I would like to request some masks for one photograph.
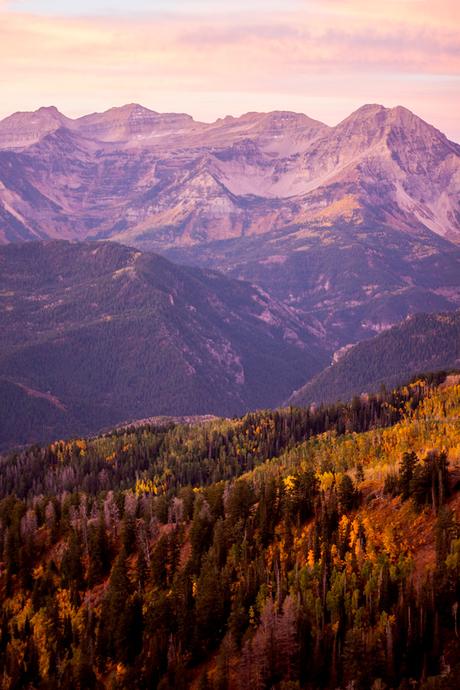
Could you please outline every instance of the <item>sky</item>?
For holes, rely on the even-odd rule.
[[[211,121],[229,114],[238,115],[248,111],[293,110],[334,125],[365,103],[380,103],[387,106],[404,105],[446,133],[452,139],[460,141],[460,0],[255,0],[78,0],[0,0],[0,118],[19,110],[33,110],[44,105],[54,105],[70,118],[134,101],[159,112],[187,112],[199,120]]]

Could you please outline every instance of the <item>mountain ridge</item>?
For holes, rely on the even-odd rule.
[[[345,352],[338,353],[331,365],[314,377],[291,396],[288,403],[300,406],[350,400],[353,396],[377,392],[382,385],[389,389],[399,386],[413,376],[431,371],[460,369],[460,310],[448,313],[430,314],[416,314],[371,339],[347,348]]]
[[[372,335],[375,331],[421,309],[424,302],[432,312],[453,309],[460,305],[460,146],[403,107],[389,108],[375,104],[363,106],[333,128],[299,114],[282,111],[220,119],[213,123],[200,123],[185,115],[160,114],[133,104],[74,120],[71,128],[57,120],[55,111],[48,113],[56,127],[26,147],[0,149],[0,242],[50,238],[112,240],[141,249],[161,253],[181,263],[211,268],[260,285],[277,299],[325,324],[331,350]]]

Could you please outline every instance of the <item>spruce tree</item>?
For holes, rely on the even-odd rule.
[[[414,470],[418,462],[418,458],[415,452],[405,452],[402,457],[399,474],[399,489],[403,500],[407,500],[410,495],[410,483],[413,478]]]

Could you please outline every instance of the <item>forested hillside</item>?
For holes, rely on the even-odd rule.
[[[0,448],[96,432],[129,420],[157,415],[213,414],[232,416],[253,408],[280,405],[293,389],[322,368],[328,360],[313,329],[292,310],[249,283],[230,279],[211,271],[175,265],[156,254],[144,253],[113,243],[47,241],[0,247]]]
[[[2,459],[0,471],[1,616],[0,627],[1,688],[161,688],[238,689],[391,688],[456,689],[460,672],[457,611],[460,592],[460,386],[456,377],[420,380],[395,392],[313,410],[289,409],[251,414],[233,421],[212,420],[204,424],[136,427],[94,438],[59,441],[42,448],[36,446]]]
[[[435,370],[460,368],[460,311],[450,313],[430,314],[417,314],[394,326],[370,340],[359,343],[345,352],[331,365],[309,381],[291,397],[290,402],[296,405],[307,405],[338,400],[350,400],[353,396],[378,391],[382,385],[389,389],[401,384],[412,376]]]

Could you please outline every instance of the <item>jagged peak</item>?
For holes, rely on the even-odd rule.
[[[420,117],[404,106],[399,105],[392,107],[387,107],[380,104],[365,104],[353,112],[338,124],[337,127],[354,122],[364,122],[374,119],[380,123],[385,124],[401,124],[405,126],[415,123],[419,123],[434,130],[435,128]]]
[[[138,103],[132,102],[132,103],[121,105],[123,106],[116,106],[112,108],[112,110],[117,109],[115,110],[126,111],[135,111],[152,112],[156,114],[157,114],[157,112]]]
[[[404,106],[399,105],[388,110],[387,120],[393,125],[398,125],[407,128],[422,128],[432,133],[436,133],[445,138],[445,135],[433,126]]]
[[[103,111],[97,111],[80,117],[76,119],[76,123],[92,120],[98,120],[114,118],[114,119],[127,118],[134,114],[141,114],[154,117],[159,116],[157,112],[149,109],[139,104],[133,103],[120,106],[115,106]]]
[[[25,123],[39,120],[42,122],[48,121],[62,123],[69,121],[69,119],[58,110],[56,106],[42,106],[33,111],[18,111],[8,116],[0,121],[0,126],[13,125],[16,123]]]
[[[141,105],[134,103],[114,107],[100,113],[95,113],[84,116],[75,121],[75,128],[82,131],[97,131],[100,133],[105,131],[105,136],[111,136],[111,132],[117,137],[124,136],[123,132],[128,131],[133,127],[136,128],[140,127],[145,130],[145,128],[153,130],[157,127],[170,127],[181,126],[185,123],[193,123],[194,121],[190,115],[174,113],[161,113],[149,109]]]
[[[56,115],[62,117],[64,117],[62,113],[60,112],[56,106],[52,105],[48,106],[42,106],[38,108],[35,112],[40,113],[47,113],[51,115]]]
[[[400,138],[416,136],[430,142],[442,142],[450,147],[455,146],[443,133],[404,106],[386,107],[379,104],[368,104],[359,108],[342,121],[334,128],[338,135],[348,137],[363,137],[367,144],[386,141],[390,135],[394,142]]]
[[[157,116],[160,114],[158,112],[145,107],[139,104],[135,103],[131,103],[120,106],[115,106],[99,114],[103,115],[114,114],[125,114],[129,115],[134,114],[142,114],[150,116]]]
[[[376,117],[381,116],[389,110],[386,107],[380,104],[366,104],[361,106],[354,111],[344,119],[338,123],[337,128],[354,122],[362,122],[367,121]]]

